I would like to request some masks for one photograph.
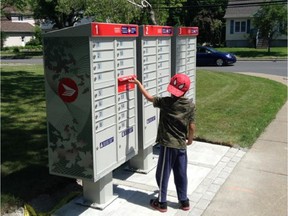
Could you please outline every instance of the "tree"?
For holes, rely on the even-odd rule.
[[[5,42],[7,38],[7,34],[5,32],[1,31],[1,37],[0,35],[1,39],[1,49],[3,49],[4,45]]]
[[[91,0],[86,1],[89,2],[85,12],[85,15],[92,17],[94,21],[100,22],[121,23],[134,23],[140,18],[141,10],[141,9],[128,2],[127,0],[97,0],[99,1]]]
[[[257,12],[253,17],[252,21],[255,28],[259,30],[260,33],[262,38],[267,40],[268,42],[268,52],[270,52],[271,41],[281,34],[283,34],[287,35],[287,4],[266,4],[262,6],[261,6],[259,10]]]
[[[1,0],[1,14],[5,8],[13,6],[18,9],[20,10],[24,8],[26,5],[27,7],[27,1],[25,0]]]
[[[54,28],[56,28],[60,29],[69,26],[73,26],[75,22],[77,22],[79,18],[83,15],[83,11],[85,10],[86,3],[87,4],[85,0],[30,0],[30,3],[34,13],[34,18],[36,19],[45,20],[49,20],[53,22],[54,24]]]
[[[185,26],[198,26],[200,32],[196,40],[200,43],[204,43],[204,42],[212,44],[220,44],[224,39],[222,32],[225,26],[225,23],[223,18],[225,14],[226,8],[229,0],[207,0],[203,1],[195,0],[188,0],[184,5],[185,12],[183,11],[185,18],[184,22]]]

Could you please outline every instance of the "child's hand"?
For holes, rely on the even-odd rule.
[[[128,82],[133,83],[138,85],[140,83],[139,79],[138,81],[136,77],[132,77],[132,78],[128,80]]]
[[[193,143],[193,139],[192,142],[186,139],[186,145],[188,146],[192,144]]]

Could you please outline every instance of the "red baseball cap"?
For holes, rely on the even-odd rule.
[[[167,89],[168,92],[177,97],[181,97],[182,96],[189,90],[190,84],[190,79],[187,75],[183,74],[177,74],[172,77],[168,86]]]

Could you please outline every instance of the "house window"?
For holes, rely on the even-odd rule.
[[[18,16],[18,21],[23,21],[23,16]]]
[[[246,32],[246,21],[235,21],[235,32],[237,33],[241,33]]]

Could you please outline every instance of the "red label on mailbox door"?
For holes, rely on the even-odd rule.
[[[143,35],[146,36],[172,36],[173,34],[173,28],[169,26],[160,26],[148,25],[144,25],[143,28]]]
[[[130,75],[126,76],[123,76],[118,78],[118,93],[124,92],[126,91],[133,90],[135,88],[135,84],[134,83],[130,83],[129,80],[130,80],[137,76],[135,75]]]
[[[124,24],[119,24],[101,23],[91,23],[91,32],[92,36],[100,36],[113,37],[117,36],[122,37],[137,37],[138,35],[138,25]]]
[[[178,35],[181,36],[197,36],[199,33],[198,27],[179,27],[179,30]]]

